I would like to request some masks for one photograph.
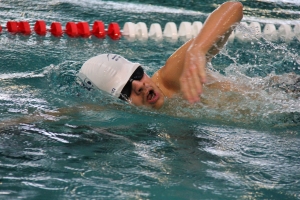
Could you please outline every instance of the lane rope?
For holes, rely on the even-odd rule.
[[[119,24],[115,22],[111,22],[106,29],[104,22],[100,20],[95,21],[92,25],[92,29],[90,29],[90,24],[84,21],[78,22],[67,22],[64,28],[62,26],[60,22],[52,22],[48,29],[45,20],[37,20],[32,30],[28,21],[8,21],[5,28],[0,27],[0,33],[6,31],[12,34],[16,34],[20,33],[26,35],[31,35],[34,31],[37,35],[44,36],[48,33],[56,37],[60,37],[65,34],[70,37],[75,38],[77,37],[88,38],[92,35],[103,40],[107,36],[114,40],[118,40],[123,36],[129,39],[134,39],[136,38],[146,40],[150,37],[159,40],[165,37],[175,41],[180,37],[188,39],[197,36],[203,25],[201,21],[189,22],[181,22],[178,29],[177,26],[174,22],[167,22],[163,30],[160,24],[156,23],[151,24],[149,31],[145,22],[132,23],[134,22],[126,22],[121,31]],[[240,41],[249,41],[254,37],[259,38],[263,37],[271,41],[282,40],[289,42],[295,38],[300,42],[300,23],[293,25],[283,24],[275,26],[274,24],[261,24],[257,22],[252,22],[249,24],[246,22],[241,22],[241,28],[237,28],[229,37],[229,41],[236,39]],[[245,29],[249,31],[243,31],[242,29]]]

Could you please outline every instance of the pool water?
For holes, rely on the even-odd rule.
[[[236,40],[229,42],[212,63],[213,69],[238,83],[251,88],[251,92],[244,95],[232,92],[208,91],[203,95],[203,103],[189,105],[176,98],[168,101],[162,111],[153,111],[133,107],[98,91],[89,92],[76,83],[76,73],[87,59],[101,53],[117,53],[132,61],[141,63],[150,75],[164,65],[165,60],[187,39],[179,38],[176,42],[167,39],[129,40],[123,37],[119,40],[88,38],[53,37],[49,33],[44,37],[33,34],[26,36],[19,34],[11,34],[4,30],[0,36],[0,199],[211,199],[300,199],[300,146],[300,59],[299,55],[300,43],[296,38],[289,42],[281,40],[273,41],[263,38],[254,38],[246,41]],[[101,20],[108,24],[113,21],[119,23],[122,28],[125,22],[145,22],[148,27],[153,23],[159,23],[163,28],[166,23],[171,21],[179,25],[183,21],[204,21],[210,12],[224,1],[149,1],[114,1],[86,0],[78,1],[64,0],[16,1],[0,0],[0,23],[4,28],[9,20],[28,20],[32,27],[37,19],[44,19],[49,27],[54,20],[65,24],[70,21],[86,21],[91,24],[96,20]],[[299,20],[300,9],[298,0],[275,0],[255,1],[243,1],[245,13],[244,22],[258,22],[263,26],[268,23],[279,25],[288,24],[294,27]],[[253,34],[243,26],[236,28],[247,36]]]

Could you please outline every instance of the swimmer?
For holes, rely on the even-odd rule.
[[[162,107],[166,98],[171,98],[179,94],[190,103],[198,102],[203,91],[203,83],[208,85],[208,88],[219,88],[222,90],[230,90],[234,88],[232,83],[217,76],[213,76],[207,68],[206,70],[206,64],[217,54],[227,41],[231,33],[241,20],[243,16],[243,7],[241,3],[237,2],[226,2],[210,14],[198,35],[183,45],[169,57],[164,66],[157,70],[151,78],[145,73],[142,67],[139,63],[132,63],[119,55],[113,54],[102,54],[95,57],[91,58],[84,63],[77,76],[79,77],[84,87],[89,88],[97,88],[125,101],[136,106],[144,106],[158,109]],[[216,80],[213,84],[206,84],[211,81],[209,80]]]

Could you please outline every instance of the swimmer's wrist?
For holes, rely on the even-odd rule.
[[[187,53],[190,53],[197,54],[197,56],[206,56],[207,52],[208,52],[208,48],[204,48],[206,47],[201,43],[198,43],[194,41],[187,50]]]
[[[198,46],[190,48],[189,48],[186,53],[190,59],[196,58],[199,59],[205,59],[206,62],[207,58],[207,52],[203,51],[203,50],[198,48]]]

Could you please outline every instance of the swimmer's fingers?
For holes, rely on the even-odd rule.
[[[202,84],[206,83],[207,79],[206,81],[206,58],[203,54],[203,56],[198,57],[197,65],[198,71],[198,76],[200,77],[200,81]]]
[[[195,48],[191,47],[187,52],[185,58],[185,68],[189,68],[193,69],[194,67],[197,68],[197,71],[193,71],[193,73],[196,73],[199,77],[201,79],[199,79],[202,84],[205,83],[206,83],[206,64],[207,60],[206,57],[206,53],[201,52],[197,47]]]
[[[198,71],[196,66],[195,65],[191,65],[191,66],[185,69],[180,79],[181,90],[185,99],[186,99],[191,103],[193,103],[199,101],[200,99],[199,97],[202,91],[202,85],[199,77],[197,71]],[[188,62],[187,65],[190,65]]]
[[[191,104],[193,102],[192,95],[190,92],[189,79],[189,78],[182,76],[180,79],[180,83],[181,89],[184,99],[188,100]]]
[[[190,74],[191,72],[191,77],[188,82],[190,87],[189,87],[192,98],[192,103],[200,101],[200,98],[199,98],[202,92],[202,84],[199,76],[197,72],[198,71],[197,66],[193,65],[192,64],[189,68]]]
[[[206,81],[206,69],[205,71],[206,63],[206,58],[204,54],[200,54],[199,52],[194,53],[192,48],[186,55],[185,60],[185,64],[183,73],[181,77],[181,89],[185,98],[190,102],[192,103],[196,102],[200,100],[200,96],[202,93],[202,86]]]

